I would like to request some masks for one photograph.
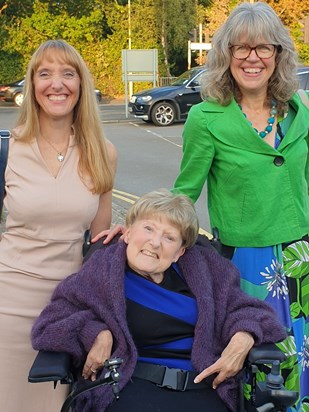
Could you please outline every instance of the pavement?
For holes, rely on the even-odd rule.
[[[99,105],[100,110],[100,114],[102,123],[116,123],[132,121],[139,121],[128,114],[128,118],[126,115],[125,97],[120,97],[105,101],[104,96],[102,101]],[[118,205],[113,202],[112,205],[112,225],[119,224],[124,225],[125,217],[127,209]]]
[[[112,226],[118,224],[124,225],[127,209],[118,205],[113,202],[112,205]]]
[[[107,104],[116,105],[120,104],[124,105],[125,103],[125,96],[120,96],[118,97],[112,98],[108,100],[105,100],[103,96],[102,103],[105,104],[103,103]]]
[[[124,97],[112,99],[107,102],[104,98],[99,105],[100,115],[102,123],[116,123],[132,121],[142,121],[136,119],[127,112],[126,111],[126,102]]]

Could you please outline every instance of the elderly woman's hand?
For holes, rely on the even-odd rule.
[[[208,376],[217,373],[217,375],[213,382],[213,388],[216,389],[219,384],[231,377],[237,374],[242,368],[247,355],[250,350],[254,344],[254,340],[251,334],[244,332],[237,332],[231,339],[229,343],[226,347],[222,353],[220,358],[213,364],[201,372],[195,379],[195,383],[198,383]]]
[[[103,244],[108,244],[116,235],[120,233],[123,234],[125,231],[125,227],[119,224],[117,224],[110,229],[108,229],[104,230],[99,233],[93,238],[92,238],[91,242],[94,243],[103,237],[106,236],[106,237],[103,242]]]
[[[87,380],[90,376],[93,382],[96,378],[98,370],[102,369],[104,365],[105,360],[109,359],[111,355],[113,342],[113,338],[111,332],[108,330],[104,330],[98,334],[93,345],[88,354],[82,373],[83,378]]]

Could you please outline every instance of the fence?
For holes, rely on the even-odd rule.
[[[160,77],[159,80],[159,86],[166,86],[170,85],[172,81],[173,81],[178,77]]]

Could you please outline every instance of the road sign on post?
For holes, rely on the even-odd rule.
[[[200,56],[203,50],[209,51],[211,49],[212,45],[211,43],[205,43],[191,42],[189,39],[188,44],[188,69],[192,68],[191,67],[191,54],[192,50],[196,51],[196,50],[200,52]]]
[[[196,29],[192,29],[189,33],[188,50],[188,69],[192,68],[191,67],[191,54],[192,50],[194,51],[198,51],[199,53],[199,65],[203,65],[203,51],[207,51],[211,49],[212,46],[210,41],[209,40],[209,30],[205,28],[205,33],[203,30],[203,26],[200,22],[198,31],[199,37],[197,42],[197,31]],[[203,36],[205,39],[204,43],[203,41]]]
[[[212,46],[211,43],[204,43],[190,42],[190,49],[193,50],[210,50]]]
[[[123,49],[122,52],[122,79],[125,84],[125,107],[126,119],[128,116],[128,82],[131,81],[133,82],[136,81],[138,82],[149,81],[153,82],[153,87],[156,87],[156,83],[158,82],[158,49]]]

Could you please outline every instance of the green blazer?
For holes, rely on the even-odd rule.
[[[226,245],[244,247],[262,247],[297,240],[309,233],[309,166],[308,153],[309,139],[308,135],[309,111],[301,101],[299,95],[295,94],[289,103],[296,110],[296,115],[278,149],[274,149],[260,138],[246,119],[234,99],[227,107],[209,102],[203,102],[192,107],[184,127],[183,136],[183,156],[179,175],[176,180],[173,191],[180,192],[188,196],[195,202],[199,197],[206,180],[208,189],[208,209],[212,228],[218,228],[221,241]]]

